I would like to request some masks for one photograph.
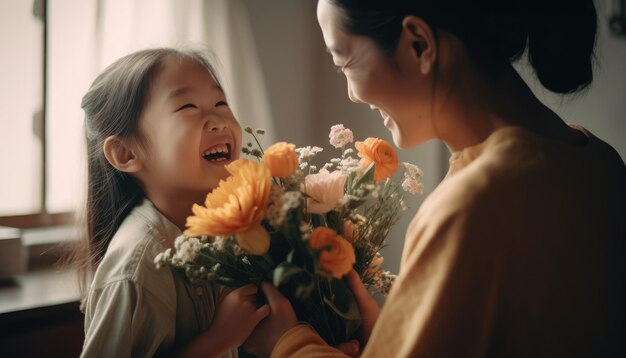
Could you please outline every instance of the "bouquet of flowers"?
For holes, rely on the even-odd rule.
[[[290,300],[299,319],[308,322],[330,344],[335,345],[349,340],[360,324],[360,316],[353,295],[342,279],[353,267],[371,291],[387,295],[396,276],[382,269],[380,251],[390,230],[406,207],[401,189],[415,194],[422,191],[421,170],[413,164],[403,163],[403,179],[401,183],[391,179],[398,166],[398,158],[392,146],[384,140],[373,138],[354,143],[359,158],[354,158],[355,151],[348,146],[353,142],[353,132],[341,125],[334,125],[329,136],[331,145],[339,150],[342,155],[331,160],[320,169],[313,164],[313,158],[324,149],[315,146],[296,149],[295,145],[284,142],[276,143],[263,152],[256,135],[263,134],[262,130],[244,129],[255,139],[258,149],[250,143],[242,151],[257,158],[259,162],[241,158],[226,166],[231,175],[206,196],[205,206],[193,205],[193,216],[188,217],[184,234],[176,239],[174,250],[169,249],[155,257],[156,266],[170,266],[183,271],[190,280],[210,280],[234,288],[251,283],[258,284],[265,280],[270,281]]]

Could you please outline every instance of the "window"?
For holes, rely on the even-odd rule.
[[[0,215],[4,216],[8,215],[29,214],[40,212],[42,208],[42,185],[41,181],[43,168],[42,133],[41,118],[43,103],[43,61],[43,25],[32,4],[27,1],[2,1],[0,5],[0,23],[2,27],[0,34],[1,43],[5,46],[0,61],[0,76],[3,80],[0,86],[0,112],[2,117],[0,123],[0,166],[3,172],[0,190]]]
[[[134,51],[148,47],[185,45],[208,46],[219,58],[218,67],[234,111],[243,125],[271,129],[268,101],[245,7],[242,3],[230,0],[199,1],[157,0],[146,1],[108,0],[21,0],[0,2],[0,38],[4,47],[0,62],[0,150],[0,166],[2,173],[0,185],[0,225],[20,227],[36,227],[70,222],[72,212],[79,207],[84,191],[84,154],[82,133],[83,113],[79,103],[98,73],[117,58]]]
[[[4,173],[0,187],[0,224],[22,227],[28,227],[62,223],[68,221],[70,212],[76,210],[83,191],[82,174],[82,113],[80,102],[82,95],[87,89],[96,72],[94,57],[95,17],[86,15],[96,13],[96,2],[76,0],[51,1],[36,0],[32,1],[3,1],[0,6],[1,39],[7,51],[3,51],[0,75],[3,81],[0,87],[0,109],[2,116],[0,123],[0,165]]]

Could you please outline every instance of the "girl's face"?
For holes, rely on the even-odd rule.
[[[368,103],[373,110],[378,111],[383,119],[384,125],[391,131],[396,145],[402,148],[408,148],[421,143],[431,138],[430,122],[427,118],[428,108],[427,100],[420,100],[420,92],[424,92],[424,81],[417,78],[417,72],[396,56],[386,56],[370,38],[346,33],[342,27],[343,16],[339,8],[327,0],[319,0],[317,11],[318,19],[326,45],[333,58],[334,63],[347,79],[348,96],[354,103]]]
[[[190,60],[167,57],[154,76],[139,120],[140,132],[146,143],[143,161],[145,172],[140,179],[146,187],[162,192],[205,195],[229,175],[224,166],[239,158],[242,133],[240,127],[226,101],[224,93],[204,67]]]

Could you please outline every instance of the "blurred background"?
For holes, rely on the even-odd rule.
[[[18,322],[12,312],[46,305],[40,302],[24,306],[25,292],[34,284],[32,296],[55,297],[55,304],[76,300],[71,275],[57,282],[58,273],[42,253],[52,253],[56,243],[77,236],[69,222],[84,195],[81,98],[99,72],[119,57],[142,48],[165,46],[189,46],[206,48],[214,53],[219,63],[217,67],[235,114],[243,126],[267,129],[262,143],[266,146],[276,140],[286,140],[299,146],[318,145],[327,149],[320,159],[327,159],[334,155],[327,143],[330,126],[340,123],[352,129],[357,139],[375,136],[391,141],[391,136],[383,126],[381,118],[366,105],[351,103],[347,96],[345,78],[335,72],[330,55],[326,51],[315,16],[316,0],[0,0],[0,172],[0,225],[18,228],[25,258],[17,269],[6,268],[5,283],[0,289],[0,331],[10,322]],[[615,148],[626,159],[626,27],[614,18],[624,15],[624,0],[596,0],[599,19],[595,80],[586,93],[561,98],[542,89],[524,61],[515,66],[539,97],[568,122],[582,125]],[[408,198],[410,208],[390,235],[384,253],[386,269],[397,272],[406,227],[422,201],[446,174],[449,152],[442,144],[433,141],[411,150],[400,152],[400,159],[419,165],[424,173],[424,194]],[[52,282],[48,288],[41,288],[44,282]],[[39,270],[49,276],[35,276]]]

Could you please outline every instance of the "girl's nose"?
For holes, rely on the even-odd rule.
[[[219,131],[223,130],[227,127],[226,120],[220,117],[216,116],[211,116],[207,122],[206,126],[209,131]]]

